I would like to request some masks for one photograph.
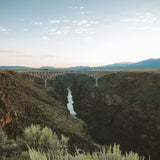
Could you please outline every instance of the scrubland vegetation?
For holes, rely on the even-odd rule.
[[[26,127],[23,134],[23,137],[17,137],[16,141],[12,141],[12,147],[14,143],[15,150],[13,151],[11,155],[7,155],[5,152],[1,153],[1,159],[18,160],[16,159],[25,160],[144,160],[144,157],[140,157],[137,153],[133,153],[132,150],[130,153],[122,154],[121,150],[119,145],[114,144],[114,146],[100,146],[98,147],[98,151],[91,153],[87,153],[77,148],[74,154],[71,154],[68,150],[68,145],[67,143],[69,139],[63,135],[60,136],[62,137],[58,137],[56,133],[53,133],[51,129],[47,127],[41,128],[40,125],[31,125],[30,127]],[[9,150],[9,143],[7,142],[11,141],[7,139],[7,137],[3,131],[1,131],[0,134],[0,144],[3,149],[6,145],[7,146]]]

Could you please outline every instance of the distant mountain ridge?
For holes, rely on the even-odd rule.
[[[148,60],[139,61],[141,62],[131,63],[126,64],[128,63],[120,63],[118,64],[119,63],[103,66],[97,67],[95,68],[104,69],[127,69],[132,68],[130,69],[135,68],[160,68],[160,59],[146,59]]]
[[[49,66],[44,66],[40,67],[40,69],[55,69],[55,67]]]
[[[132,69],[141,68],[160,68],[160,58],[158,59],[149,59],[134,63],[128,62],[117,63],[103,66],[96,67],[82,66],[71,67],[68,69],[127,69],[132,68],[130,69],[134,68]]]
[[[31,69],[32,67],[18,66],[0,66],[0,69]]]
[[[160,58],[156,59],[149,59],[134,63],[128,62],[118,63],[102,66],[97,67],[81,66],[69,67],[65,69],[86,69],[84,70],[89,69],[127,69],[134,68],[132,69],[145,68],[160,68]],[[16,66],[0,66],[0,69],[33,69],[32,67]],[[48,66],[43,66],[39,68],[37,69],[56,69],[56,67]],[[35,67],[34,69],[36,69]]]

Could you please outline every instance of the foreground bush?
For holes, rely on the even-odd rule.
[[[83,153],[83,154],[76,153],[75,157],[67,153],[65,155],[61,153],[54,154],[54,152],[51,152],[47,154],[46,153],[42,153],[33,149],[29,148],[29,155],[31,159],[32,160],[144,160],[144,157],[141,157],[136,153],[131,152],[127,154],[127,153],[124,155],[122,154],[120,148],[118,147],[120,146],[115,144],[113,147],[108,147],[108,149],[104,147],[102,151],[98,152],[94,152],[93,154],[87,154]]]
[[[17,138],[17,142],[21,159],[26,160],[24,159],[28,160],[29,156],[28,149],[29,147],[33,149],[33,150],[37,150],[42,153],[50,153],[52,150],[52,154],[56,156],[57,154],[61,155],[58,153],[65,154],[67,153],[67,143],[69,139],[70,138],[64,137],[66,136],[61,135],[61,141],[55,133],[53,133],[51,129],[47,127],[41,128],[40,125],[31,125],[30,127],[26,127],[24,131],[23,138]],[[37,160],[39,159],[37,158],[36,158]]]
[[[42,151],[57,150],[61,147],[65,148],[67,146],[65,146],[68,140],[68,138],[65,138],[62,134],[62,140],[60,141],[55,133],[53,134],[52,130],[50,128],[46,127],[45,126],[42,130],[40,126],[41,125],[32,125],[29,127],[25,128],[24,135],[23,134],[24,138],[23,139],[17,138],[17,142],[20,149],[21,147],[21,150],[26,150],[27,146],[27,145],[32,148]]]
[[[121,149],[120,151],[120,146],[115,144],[112,148],[112,146],[106,147],[102,147],[99,152],[95,152],[91,154],[83,152],[82,150],[80,153],[78,149],[75,154],[76,155],[70,155],[67,149],[67,143],[69,139],[62,135],[60,140],[56,134],[52,132],[52,130],[47,127],[42,128],[38,125],[32,125],[29,127],[25,128],[23,141],[22,139],[17,139],[17,142],[21,150],[21,155],[19,159],[28,160],[144,160],[144,158],[139,156],[137,153],[129,152],[131,153],[122,154]],[[25,152],[24,150],[25,147]]]
[[[32,125],[29,127],[25,128],[24,135],[23,133],[24,138],[22,139],[17,138],[17,142],[21,149],[26,148],[26,144],[33,148],[38,149],[49,150],[47,149],[51,148],[51,144],[52,146],[51,142],[54,137],[53,136],[52,130],[46,127],[42,129],[41,129],[40,125]]]

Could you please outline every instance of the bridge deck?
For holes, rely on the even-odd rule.
[[[44,69],[42,70],[32,70],[18,71],[19,73],[26,74],[33,76],[38,77],[44,80],[45,82],[45,87],[47,87],[47,81],[50,77],[51,78],[55,76],[66,74],[83,74],[91,77],[95,79],[96,81],[96,85],[98,88],[98,79],[99,79],[104,76],[106,75],[113,74],[121,71],[117,70],[79,70],[63,69]]]

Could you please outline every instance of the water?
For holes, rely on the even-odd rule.
[[[67,107],[71,115],[74,116],[77,114],[74,110],[73,105],[74,101],[73,103],[72,94],[72,93],[70,89],[69,88],[68,86],[67,91],[68,89],[68,94],[67,98],[68,100]]]

